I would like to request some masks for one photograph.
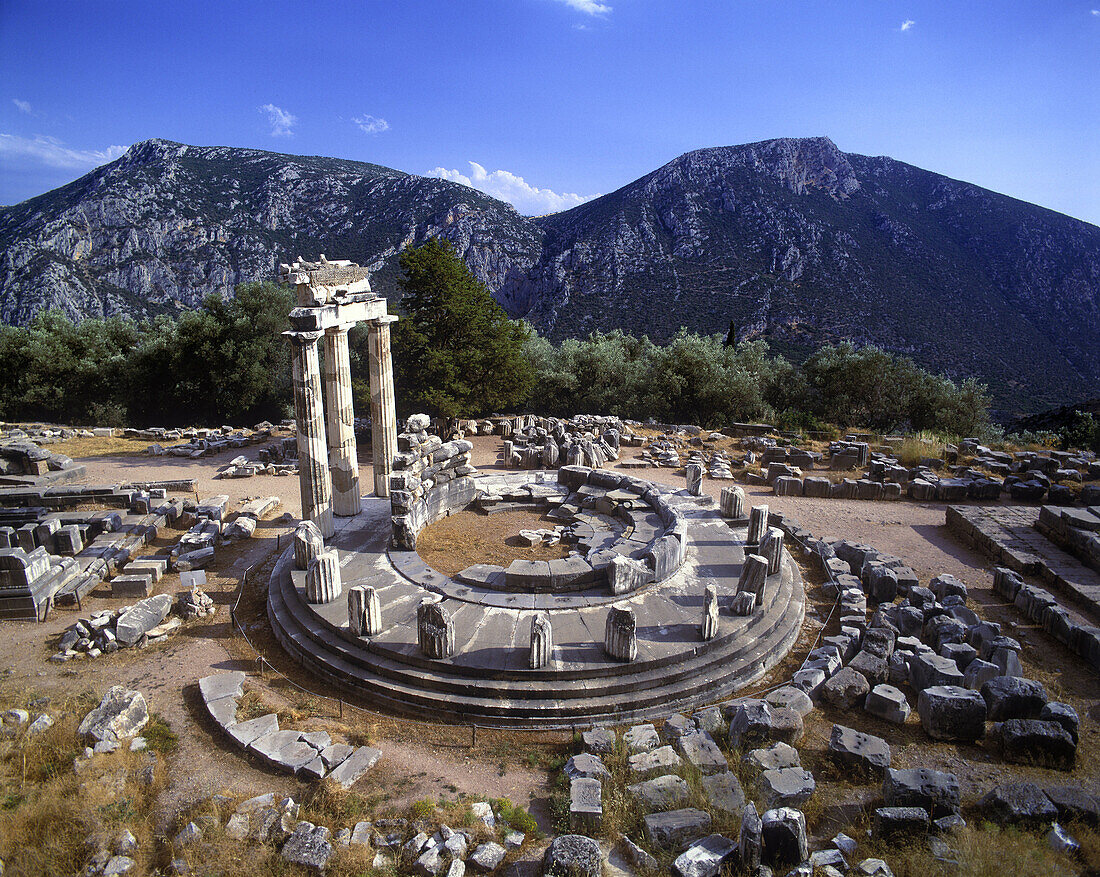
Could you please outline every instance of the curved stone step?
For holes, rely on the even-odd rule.
[[[400,680],[441,691],[464,693],[472,687],[511,697],[517,689],[528,697],[550,698],[575,696],[578,677],[550,671],[526,671],[504,674],[487,674],[444,661],[435,661],[419,656],[411,662],[406,655],[394,656],[391,650],[377,650],[373,643],[352,638],[345,630],[340,637],[302,602],[295,588],[288,587],[286,577],[279,582],[283,608],[295,618],[303,634],[315,642],[318,649],[338,653],[350,663],[389,679]],[[617,663],[613,674],[599,674],[583,678],[584,688],[604,694],[616,694],[649,686],[654,679],[661,684],[678,681],[716,663],[735,660],[749,649],[752,643],[767,637],[786,615],[788,605],[794,595],[797,571],[788,558],[767,611],[753,616],[724,636],[705,643],[700,641],[693,652],[685,652],[657,662]]]
[[[692,656],[673,674],[656,669],[614,677],[596,677],[579,684],[543,686],[539,680],[490,680],[445,672],[440,661],[426,673],[422,667],[387,661],[369,650],[353,649],[345,640],[335,640],[314,616],[311,631],[308,613],[296,614],[282,587],[276,587],[286,556],[273,573],[267,610],[278,640],[298,661],[336,686],[366,699],[371,707],[419,717],[427,712],[441,720],[518,727],[567,727],[573,724],[598,721],[627,721],[656,715],[719,698],[754,680],[780,660],[797,637],[804,611],[801,583],[792,561],[787,557],[792,573],[785,599],[774,600],[752,636],[739,635],[738,649],[710,648]],[[593,682],[610,679],[610,685],[594,686]],[[578,698],[578,686],[585,694]]]

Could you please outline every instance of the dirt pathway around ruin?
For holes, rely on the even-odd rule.
[[[49,695],[56,705],[86,690],[98,696],[114,683],[138,688],[179,736],[179,747],[171,758],[172,781],[160,804],[165,815],[220,790],[247,796],[269,791],[301,797],[308,787],[268,769],[231,746],[204,715],[197,697],[197,678],[227,668],[255,670],[250,649],[230,628],[228,608],[244,570],[269,560],[294,523],[279,518],[280,513],[300,514],[298,482],[294,477],[257,476],[238,480],[214,480],[216,469],[241,453],[255,459],[256,447],[192,461],[168,457],[103,457],[84,460],[90,483],[196,478],[198,495],[229,494],[232,509],[245,499],[276,494],[283,501],[274,519],[262,523],[255,540],[219,549],[217,567],[210,572],[210,592],[220,607],[213,620],[192,622],[167,643],[62,665],[49,664],[52,641],[81,614],[60,608],[44,624],[6,623],[0,641],[0,663],[11,670],[0,682],[0,695],[7,701],[32,693]],[[776,497],[769,488],[746,487],[749,500],[792,515],[811,532],[863,541],[904,558],[924,581],[944,571],[965,581],[982,616],[1002,623],[1023,645],[1024,672],[1044,682],[1054,696],[1070,702],[1081,715],[1082,760],[1070,776],[1013,767],[1013,775],[1036,773],[1036,779],[1080,782],[1100,793],[1100,679],[1059,644],[992,595],[991,562],[954,539],[945,527],[944,507],[938,504]],[[420,725],[358,714],[338,722],[319,715],[308,722],[362,734],[383,750],[383,760],[355,789],[395,811],[423,798],[506,797],[532,810],[544,828],[549,828],[545,805],[549,790],[546,764],[522,760],[525,739],[483,732],[473,747],[461,727],[429,736]],[[925,764],[958,773],[965,789],[989,788],[1006,766],[983,748],[930,745],[915,728],[896,750],[899,764]],[[811,752],[825,747],[831,722],[854,719],[828,710],[814,712],[804,744]],[[472,463],[480,469],[499,469],[500,437],[473,437]],[[287,685],[271,673],[251,681],[273,705],[287,704]],[[334,694],[287,659],[280,661],[272,660],[297,681],[323,694]],[[641,469],[638,476],[670,485],[683,485],[683,474],[670,469]],[[100,591],[85,601],[85,612],[124,604]],[[361,449],[361,484],[371,484],[370,456]],[[704,479],[704,491],[715,498],[729,482]],[[266,622],[253,618],[250,635],[262,644]],[[170,576],[159,586],[162,592],[178,593],[178,576]],[[566,750],[568,735],[550,736],[554,751]],[[158,547],[172,543],[179,533],[158,540]],[[638,449],[628,448],[624,456],[637,456]]]

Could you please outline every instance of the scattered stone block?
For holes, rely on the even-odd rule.
[[[957,814],[960,808],[960,787],[956,775],[925,768],[908,769],[887,769],[883,781],[883,796],[887,807],[921,807],[934,817]]]
[[[660,737],[653,724],[644,724],[631,727],[625,732],[623,740],[628,752],[635,754],[648,752],[661,746]]]
[[[787,807],[766,810],[761,820],[762,848],[762,860],[776,867],[799,864],[808,858],[808,839],[804,814],[799,810]]]
[[[673,877],[717,877],[725,864],[737,859],[738,848],[736,843],[718,834],[713,834],[689,846],[672,864]]]
[[[684,734],[676,739],[675,747],[683,759],[692,765],[705,775],[728,772],[728,764],[723,754],[711,736],[704,731],[695,731]]]
[[[792,709],[804,718],[813,710],[813,703],[810,697],[801,689],[791,686],[784,686],[765,695],[764,700],[768,703],[772,710],[783,708]]]
[[[597,754],[609,754],[614,751],[616,739],[614,732],[607,728],[597,727],[582,732],[582,741],[586,749]]]
[[[108,691],[99,705],[85,716],[78,729],[78,734],[99,741],[117,742],[135,735],[149,722],[148,707],[142,694],[135,690],[129,690],[122,686],[113,686]]]
[[[1059,723],[1032,719],[1013,719],[1002,722],[1000,733],[1005,760],[1013,763],[1037,764],[1061,770],[1072,770],[1076,756],[1076,745],[1069,733]]]
[[[777,742],[766,748],[754,749],[742,757],[742,765],[745,771],[751,776],[756,777],[764,771],[795,767],[801,767],[799,752],[787,743]]]
[[[640,779],[646,779],[659,775],[673,772],[681,766],[682,762],[671,746],[666,745],[650,751],[628,757],[628,766],[633,775]]]
[[[678,810],[649,814],[644,817],[644,825],[646,837],[652,846],[670,849],[676,849],[706,834],[711,824],[711,816],[705,812],[691,807]]]
[[[954,741],[971,741],[979,739],[984,735],[986,714],[986,702],[978,692],[955,686],[932,686],[921,691],[918,701],[918,713],[925,731],[935,739]]]
[[[828,751],[831,757],[841,764],[881,774],[891,764],[891,749],[884,739],[841,725],[833,724]]]
[[[602,826],[602,785],[599,779],[583,777],[574,777],[570,784],[570,826],[572,830],[598,834]]]
[[[736,775],[731,772],[725,772],[702,777],[703,790],[712,808],[718,811],[733,815],[741,813],[746,802],[746,798],[742,787]]]
[[[771,736],[772,720],[771,708],[764,700],[750,699],[733,704],[728,710],[729,728],[728,742],[730,747],[735,749],[758,745],[767,742]]]
[[[864,708],[869,713],[892,723],[901,725],[905,723],[911,712],[906,696],[899,688],[886,684],[878,684],[868,694],[865,700]]]
[[[1044,789],[1045,794],[1057,809],[1059,819],[1065,822],[1080,822],[1093,828],[1100,824],[1100,803],[1091,795],[1078,786],[1049,786]]]
[[[566,776],[571,779],[580,777],[600,779],[604,778],[611,779],[611,774],[598,756],[587,753],[581,753],[570,758],[566,763],[563,769]]]
[[[1003,825],[1011,825],[1027,828],[1041,828],[1058,818],[1057,808],[1036,784],[1028,782],[1014,782],[996,786],[979,800],[978,805],[984,816],[991,821]]]
[[[875,810],[872,832],[872,837],[890,843],[906,837],[913,837],[927,834],[930,820],[928,812],[921,807],[883,807]]]
[[[627,786],[627,793],[637,801],[646,812],[675,809],[689,803],[690,791],[685,780],[678,776],[670,774]]]
[[[141,601],[120,616],[116,624],[115,633],[117,640],[124,645],[132,646],[167,617],[173,602],[172,596],[165,594],[160,594]]]
[[[1048,700],[1044,686],[1037,681],[1014,676],[1001,676],[985,682],[981,688],[981,694],[987,706],[987,718],[991,721],[1003,721],[1009,719],[1037,719]]]
[[[774,770],[766,770],[761,773],[757,781],[757,789],[760,798],[769,809],[785,807],[794,807],[804,803],[813,795],[816,785],[812,773],[800,767],[791,767]]]
[[[602,865],[602,856],[598,842],[594,839],[579,835],[564,835],[556,838],[551,842],[542,859],[541,868],[542,877],[601,877]],[[505,850],[496,844],[484,844],[473,854],[472,861],[484,847],[495,847],[500,850],[500,855],[484,856],[475,864],[478,870],[485,872],[492,871],[501,864]]]
[[[865,701],[866,697],[870,690],[870,686],[866,678],[860,673],[848,667],[844,667],[822,685],[822,696],[828,703],[839,708],[849,709]]]

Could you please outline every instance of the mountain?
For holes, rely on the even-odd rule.
[[[43,307],[59,307],[75,318],[120,313],[142,316],[194,306],[209,292],[226,292],[239,282],[272,276],[279,261],[322,253],[374,266],[374,288],[396,298],[396,252],[433,235],[449,239],[508,311],[556,339],[619,327],[664,341],[680,327],[724,335],[733,322],[738,339],[762,338],[796,358],[823,343],[847,339],[910,355],[925,367],[960,378],[973,374],[990,384],[1000,407],[1025,412],[1096,395],[1100,387],[1100,227],[887,158],[842,153],[828,138],[806,138],[698,150],[681,156],[633,183],[563,213],[532,219],[473,189],[364,163],[227,148],[192,147],[156,139],[135,145],[121,158],[60,189],[0,211],[0,320],[23,324]]]
[[[25,324],[42,308],[59,308],[74,319],[122,314],[137,318],[196,306],[211,292],[230,293],[238,283],[276,277],[278,264],[297,256],[347,258],[379,269],[383,286],[396,275],[396,255],[405,245],[441,235],[453,241],[484,282],[497,289],[511,281],[510,271],[524,272],[540,250],[541,232],[509,205],[456,183],[412,175],[371,164],[327,158],[290,156],[248,149],[188,146],[162,140],[149,140],[132,146],[122,157],[61,188],[0,211],[0,321]]]

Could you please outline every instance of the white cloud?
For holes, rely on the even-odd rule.
[[[8,134],[0,133],[0,157],[11,160],[29,159],[32,163],[52,168],[71,170],[87,170],[114,160],[126,152],[126,147],[115,145],[110,146],[103,150],[80,150],[69,148],[56,138],[37,135],[32,139]]]
[[[478,163],[470,161],[470,173],[466,175],[455,169],[435,168],[427,176],[449,180],[477,189],[491,196],[510,203],[523,215],[537,215],[558,212],[574,207],[598,195],[583,196],[573,193],[558,193],[548,189],[531,186],[522,177],[505,170],[488,171]]]
[[[1100,17],[1100,9],[1092,9],[1091,11],[1091,15],[1095,16]]]
[[[903,32],[909,31],[915,24],[915,20],[907,19],[901,24],[900,29]]]
[[[367,114],[359,117],[353,117],[352,120],[362,131],[368,134],[377,134],[389,130],[390,124],[384,119]]]
[[[258,108],[260,112],[266,113],[271,127],[271,136],[293,136],[293,128],[297,123],[297,117],[275,105],[268,103]]]
[[[28,115],[32,114],[32,108],[30,102],[13,98],[12,102],[17,108],[21,112]]]
[[[594,0],[558,0],[575,10],[591,16],[596,16],[608,14],[612,11],[612,7]]]

